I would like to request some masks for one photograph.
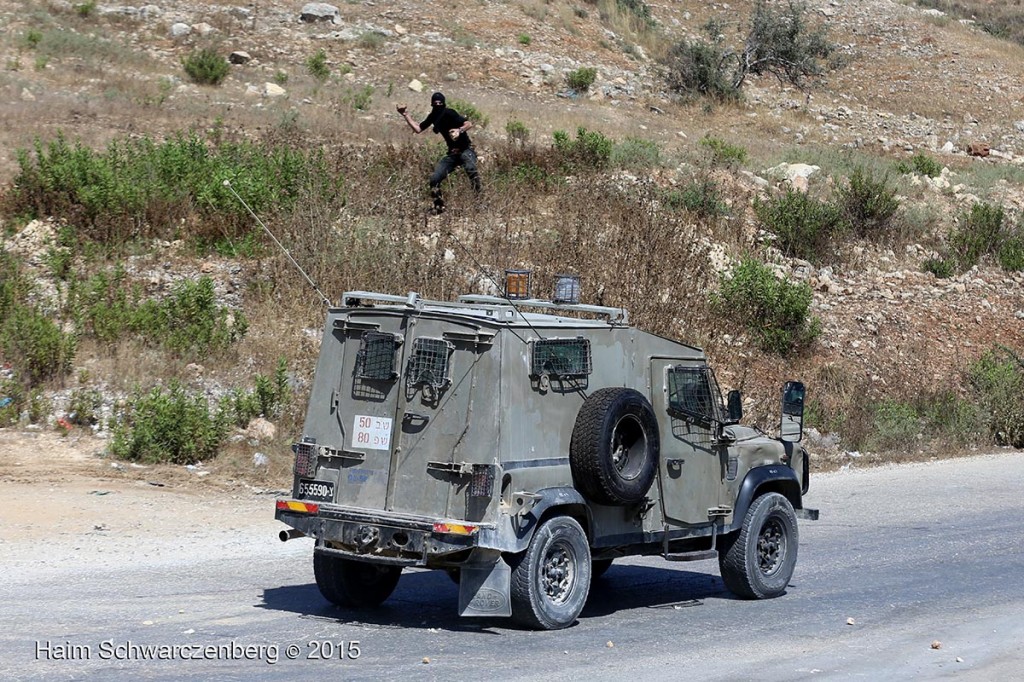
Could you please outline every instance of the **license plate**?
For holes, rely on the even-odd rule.
[[[299,484],[297,497],[305,499],[310,499],[320,501],[331,502],[334,498],[334,483],[329,481],[309,480],[300,480]]]

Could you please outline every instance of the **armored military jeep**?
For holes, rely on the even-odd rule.
[[[741,424],[741,397],[733,390],[726,406],[702,350],[632,328],[624,309],[531,299],[467,296],[445,302],[367,292],[348,292],[328,313],[301,441],[296,443],[292,497],[276,501],[276,518],[291,527],[280,538],[314,537],[313,565],[316,582],[325,599],[343,607],[373,607],[393,593],[404,566],[446,570],[459,584],[458,613],[467,616],[509,616],[526,627],[555,630],[572,624],[585,604],[592,582],[619,557],[657,554],[672,562],[718,558],[725,586],[744,598],[769,598],[783,594],[794,570],[798,544],[797,518],[817,519],[817,512],[802,505],[809,481],[808,458],[801,444],[804,387],[795,381],[783,387],[781,438],[777,440]]]

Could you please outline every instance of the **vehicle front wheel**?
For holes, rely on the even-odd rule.
[[[772,598],[781,595],[789,583],[796,565],[798,546],[798,534],[796,516],[788,499],[777,493],[767,493],[757,498],[749,508],[739,531],[722,537],[719,556],[720,569],[723,580],[728,589],[738,596],[754,599]]]
[[[314,553],[314,573],[317,585],[322,595],[333,604],[344,607],[364,608],[378,606],[390,596],[396,587],[401,574],[401,567],[355,561],[321,553]]]
[[[591,580],[591,564],[589,546],[585,533],[577,521],[568,516],[557,516],[543,523],[535,532],[526,550],[511,558],[511,603],[513,620],[526,627],[548,630],[565,628],[575,622],[587,599]]]

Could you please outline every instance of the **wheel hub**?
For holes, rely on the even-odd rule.
[[[765,575],[770,575],[777,571],[781,565],[786,552],[786,537],[780,522],[776,519],[771,519],[763,525],[759,536],[757,548],[759,570]]]
[[[559,542],[552,545],[546,553],[540,574],[540,580],[542,589],[547,598],[554,603],[564,602],[570,593],[575,580],[576,568],[575,556],[567,543]]]

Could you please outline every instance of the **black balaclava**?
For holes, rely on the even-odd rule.
[[[445,96],[440,92],[434,92],[431,97],[431,105],[436,107],[435,102],[440,102],[440,108],[445,108]]]

